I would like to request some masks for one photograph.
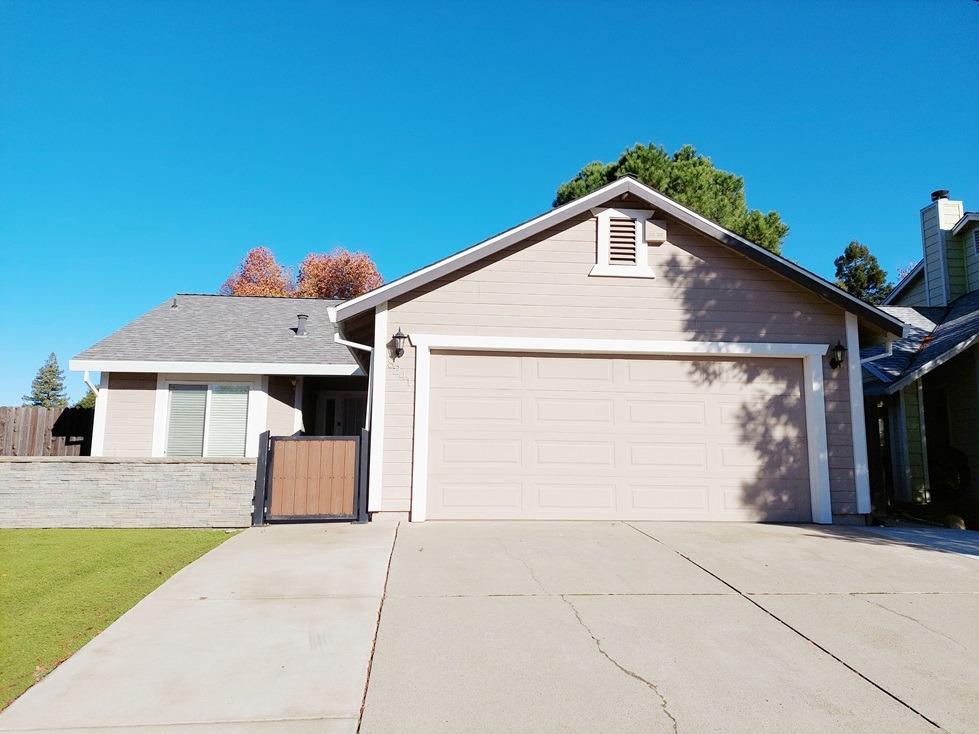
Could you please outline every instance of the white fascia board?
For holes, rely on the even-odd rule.
[[[350,364],[265,363],[209,362],[112,360],[82,360],[74,359],[69,361],[69,369],[74,371],[89,370],[112,372],[161,373],[235,374],[264,375],[314,375],[361,376],[365,374],[358,365]]]
[[[591,354],[641,354],[686,356],[709,355],[747,355],[782,358],[793,358],[809,356],[821,356],[827,353],[830,345],[814,343],[769,343],[682,341],[665,341],[516,337],[462,336],[420,334],[410,334],[409,339],[413,346],[431,349],[448,349],[466,351],[522,351]]]
[[[602,204],[619,195],[629,193],[645,201],[659,211],[676,218],[685,224],[723,243],[727,240],[733,240],[750,250],[773,267],[789,270],[816,286],[826,289],[853,306],[852,313],[872,314],[893,328],[893,334],[902,334],[903,322],[885,312],[858,299],[832,283],[701,216],[651,188],[631,178],[621,178],[615,182],[498,235],[383,286],[337,306],[334,316],[339,320],[343,320],[410,291],[458,269],[482,259],[509,246]]]

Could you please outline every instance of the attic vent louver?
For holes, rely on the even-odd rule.
[[[306,314],[298,314],[297,317],[298,321],[296,329],[296,336],[307,336],[306,326],[308,315]]]
[[[609,265],[636,265],[636,221],[630,218],[611,217],[609,221]]]

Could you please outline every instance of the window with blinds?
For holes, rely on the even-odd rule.
[[[216,385],[212,387],[207,422],[207,457],[244,457],[246,434],[248,397],[248,387],[241,385]]]
[[[621,217],[610,217],[609,222],[609,265],[623,265],[634,266],[637,261],[636,219]]]
[[[173,457],[199,457],[203,455],[204,428],[208,385],[170,385],[170,392],[166,455]]]
[[[247,385],[189,385],[170,385],[166,453],[170,457],[240,457],[245,456],[249,389]]]

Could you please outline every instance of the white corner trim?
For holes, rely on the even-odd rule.
[[[820,524],[832,524],[832,511],[828,461],[828,452],[822,358],[813,354],[804,358],[805,406],[807,428],[812,522]]]
[[[97,392],[93,420],[93,432],[90,450],[91,456],[99,457],[104,455],[104,446],[107,410],[107,405],[109,398],[109,373],[103,371],[100,376],[99,388]]]
[[[246,422],[246,434],[245,457],[254,458],[258,456],[260,437],[263,432],[267,430],[268,400],[268,387],[269,381],[268,376],[262,376],[249,386],[249,392]]]
[[[466,351],[523,351],[610,354],[635,354],[689,356],[718,354],[725,355],[748,355],[787,358],[825,355],[829,348],[829,344],[807,343],[762,343],[740,342],[672,341],[519,337],[467,336],[419,334],[409,334],[409,340],[414,347],[422,346],[431,349],[450,349]]]
[[[853,456],[857,514],[868,514],[871,510],[871,503],[869,477],[869,466],[864,408],[858,324],[858,319],[854,314],[846,313],[845,318],[848,380],[853,446]]]
[[[199,362],[171,361],[103,360],[69,360],[69,369],[75,371],[87,370],[117,372],[149,372],[178,374],[187,373],[221,375],[314,375],[361,376],[365,373],[356,364],[276,363]]]
[[[414,420],[410,514],[410,522],[422,522],[426,520],[427,510],[427,471],[429,447],[430,376],[430,348],[426,345],[415,345],[415,375]]]
[[[165,457],[165,452],[168,417],[168,401],[169,395],[168,384],[163,374],[157,374],[154,411],[151,457]]]
[[[386,395],[386,379],[388,352],[386,346],[389,338],[387,302],[383,302],[375,308],[374,337],[370,369],[370,440],[368,498],[368,512],[381,511],[383,493],[383,484]]]
[[[293,414],[293,432],[297,433],[304,430],[303,417],[303,405],[304,377],[300,375],[295,378],[296,382],[294,387]]]
[[[429,437],[431,350],[547,352],[581,354],[633,354],[687,356],[710,355],[749,355],[779,358],[801,358],[803,362],[812,519],[814,523],[832,524],[832,514],[828,460],[828,451],[822,359],[828,350],[829,344],[706,342],[563,339],[527,337],[489,337],[413,334],[408,336],[415,349],[415,378],[410,521],[419,522],[426,520]]]

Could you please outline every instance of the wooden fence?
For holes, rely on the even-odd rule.
[[[0,456],[90,456],[94,414],[94,409],[88,408],[0,407]]]

